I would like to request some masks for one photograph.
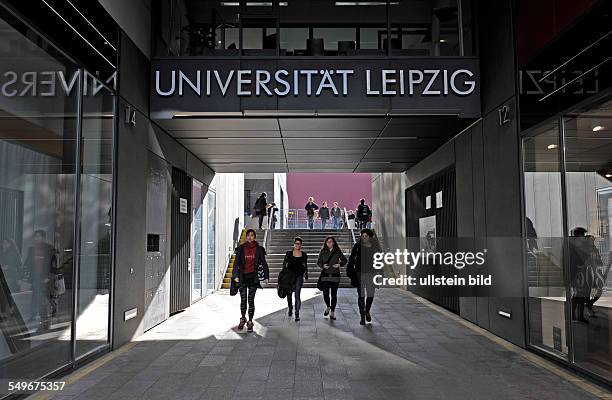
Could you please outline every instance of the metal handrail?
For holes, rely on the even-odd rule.
[[[345,206],[343,209],[343,210],[345,226],[350,230],[352,238],[353,244],[357,243],[354,230],[354,222],[351,226],[350,221],[348,218],[348,212]]]
[[[273,218],[274,211],[272,210],[267,219],[267,229],[265,229],[264,235],[263,246],[267,253],[268,250],[269,240],[271,234],[270,234]],[[266,207],[266,212],[267,214],[268,210]]]

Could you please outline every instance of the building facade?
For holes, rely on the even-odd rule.
[[[227,2],[213,1],[22,1],[0,0],[1,60],[0,178],[1,306],[0,375],[4,378],[35,379],[60,374],[122,345],[218,288],[251,202],[244,194],[257,188],[258,176],[272,183],[275,203],[287,203],[286,172],[371,172],[376,227],[387,247],[404,246],[419,234],[421,219],[434,217],[437,236],[470,240],[488,249],[486,269],[503,281],[503,287],[467,295],[430,289],[418,292],[506,340],[557,360],[607,383],[612,379],[609,289],[612,156],[610,69],[610,2],[592,0],[555,2],[450,0],[360,2],[314,1]],[[429,208],[427,198],[439,194],[442,206]]]

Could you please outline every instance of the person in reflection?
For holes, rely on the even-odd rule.
[[[18,282],[21,278],[22,272],[21,256],[18,248],[14,240],[6,238],[4,238],[1,243],[0,248],[0,265],[9,289],[11,293],[19,292]]]
[[[264,191],[257,199],[254,205],[253,209],[254,213],[253,212],[253,217],[258,217],[258,225],[259,229],[262,229],[263,219],[266,214],[267,206],[267,195]]]
[[[325,200],[322,204],[321,208],[319,210],[319,218],[321,219],[322,229],[325,229],[327,222],[328,221],[330,216],[330,212],[326,201]]]
[[[538,237],[533,223],[531,219],[527,217],[526,218],[526,231],[528,250],[533,253],[537,252],[538,248],[538,243],[537,241]]]
[[[42,329],[49,329],[48,311],[51,288],[53,284],[53,276],[57,269],[57,251],[52,245],[46,242],[46,232],[43,230],[35,230],[33,237],[33,244],[28,250],[25,266],[30,272],[32,288],[30,321],[34,321],[38,315]]]
[[[373,266],[373,261],[374,253],[383,251],[372,229],[366,229],[361,230],[360,238],[355,244],[352,249],[347,268],[347,273],[357,285],[358,303],[360,314],[360,324],[364,325],[372,319],[370,312],[374,297],[375,287],[373,280],[377,273]]]
[[[301,299],[300,295],[304,280],[308,279],[307,257],[307,253],[301,250],[303,240],[299,237],[295,237],[293,245],[293,249],[286,252],[283,262],[283,269],[289,269],[292,273],[294,281],[292,287],[294,288],[293,292],[295,297],[295,322],[300,321],[300,317]],[[287,297],[288,307],[288,316],[292,316],[293,312],[292,293],[288,293]]]
[[[262,288],[260,283],[260,279],[267,283],[269,278],[269,272],[268,265],[266,261],[266,250],[256,242],[256,232],[252,229],[246,230],[246,237],[245,242],[236,249],[236,255],[232,273],[232,278],[238,285],[241,301],[240,305],[241,317],[237,330],[242,330],[246,322],[248,332],[253,332],[253,318],[255,310],[255,295],[258,288]],[[246,319],[247,305],[248,303],[248,323]]]
[[[312,196],[308,198],[308,201],[305,207],[306,213],[307,213],[308,229],[313,229],[314,225],[315,211],[319,209],[318,204],[314,203],[314,199]]]
[[[591,235],[586,235],[587,231],[584,227],[577,227],[572,230],[572,235],[569,239],[570,281],[572,292],[572,319],[577,321],[588,322],[584,314],[585,306],[589,304],[591,291],[598,281],[603,279],[602,273],[600,267],[603,265],[600,253],[595,245],[594,239]]]
[[[332,229],[339,229],[340,227],[340,223],[342,215],[342,211],[339,207],[338,202],[334,202],[331,211]]]
[[[340,281],[340,267],[346,265],[348,261],[346,257],[333,236],[328,236],[325,240],[318,257],[317,264],[321,269],[321,273],[319,278],[319,282],[317,286],[323,293],[324,300],[327,307],[323,316],[329,316],[330,320],[335,320],[335,310],[337,302],[337,293]]]

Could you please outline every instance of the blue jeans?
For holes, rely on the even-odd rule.
[[[308,216],[308,229],[313,229],[314,223],[314,216]]]
[[[321,219],[322,229],[325,229],[327,221],[327,219]]]
[[[339,218],[337,217],[332,216],[332,229],[339,229]]]

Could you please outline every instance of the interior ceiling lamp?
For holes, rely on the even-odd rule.
[[[336,1],[334,6],[383,6],[387,4],[387,2],[383,1]],[[398,2],[389,2],[390,5],[397,5],[400,3]]]
[[[592,128],[593,133],[594,132],[597,132],[602,130],[606,128],[605,127],[601,125],[597,125]]]
[[[254,7],[261,6],[265,6],[269,7],[273,6],[273,2],[246,2],[246,6],[250,6]],[[220,2],[221,6],[224,6],[237,7],[240,5],[239,2]],[[278,2],[279,6],[288,6],[288,2]]]

